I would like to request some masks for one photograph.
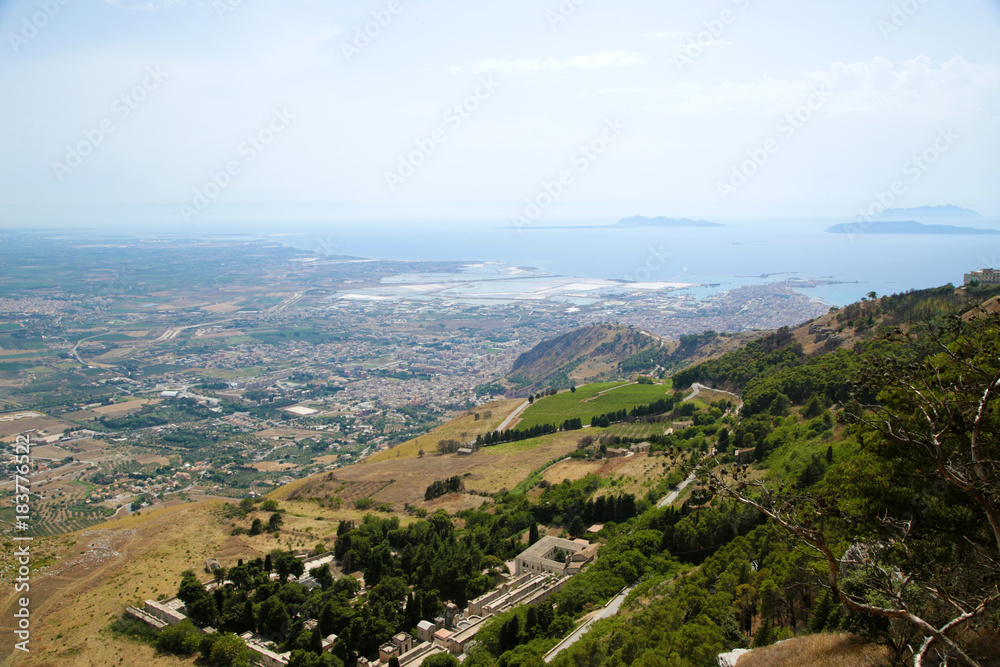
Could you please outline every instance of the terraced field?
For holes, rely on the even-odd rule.
[[[31,535],[58,535],[72,532],[95,525],[104,521],[114,513],[110,510],[102,507],[94,507],[83,505],[69,505],[59,506],[53,503],[43,503],[38,510],[38,518],[31,531]]]
[[[70,484],[65,486],[65,495],[54,498],[47,498],[40,500],[33,493],[31,507],[31,518],[28,522],[30,528],[27,534],[34,536],[48,536],[65,534],[86,528],[105,521],[114,512],[103,507],[86,506],[85,501],[87,490],[83,485]],[[4,503],[4,507],[0,508],[0,525],[12,525],[15,520],[14,510],[9,503]]]
[[[306,484],[300,486],[287,495],[289,500],[301,500],[315,497],[323,499],[332,498],[338,498],[342,503],[349,504],[360,499],[369,498],[391,484],[391,481],[347,481],[331,476],[325,476],[321,475],[310,479]]]

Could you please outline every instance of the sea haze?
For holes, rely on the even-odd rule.
[[[871,291],[886,294],[962,282],[967,271],[1000,265],[1000,236],[847,235],[825,233],[831,222],[807,221],[799,223],[743,223],[714,228],[651,228],[537,229],[407,226],[358,228],[331,225],[330,231],[293,234],[277,232],[272,239],[314,253],[346,255],[376,259],[486,261],[536,268],[552,274],[602,279],[701,283],[707,286],[686,290],[700,297],[742,286],[793,279],[833,280],[842,283],[801,289],[803,294],[839,306],[857,301]],[[976,226],[993,229],[997,225],[985,222]]]

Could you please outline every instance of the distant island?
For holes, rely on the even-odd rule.
[[[914,208],[898,209],[888,209],[875,216],[879,220],[893,221],[904,220],[919,220],[930,219],[937,220],[982,219],[981,215],[976,211],[952,205],[943,206],[923,206]]]
[[[828,233],[849,234],[884,234],[917,235],[965,235],[1000,234],[999,230],[955,226],[949,225],[928,225],[913,220],[908,221],[880,221],[837,224],[827,229]]]
[[[620,228],[627,227],[724,227],[720,224],[701,220],[693,220],[685,218],[679,219],[668,218],[663,216],[652,218],[641,216],[634,216],[629,218],[625,218],[619,221],[614,227]]]

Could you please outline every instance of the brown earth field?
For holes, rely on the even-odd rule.
[[[55,445],[31,446],[31,455],[33,459],[41,459],[60,460],[72,455],[69,451]]]
[[[101,415],[91,410],[82,410],[62,415],[62,418],[76,422],[83,422],[96,419]]]
[[[437,452],[437,444],[442,440],[453,439],[462,442],[473,440],[479,435],[495,430],[517,408],[525,402],[521,399],[492,401],[491,402],[460,414],[446,423],[434,429],[427,434],[406,442],[387,450],[379,452],[368,458],[369,463],[402,458],[417,458],[422,448],[428,456]]]
[[[288,498],[291,493],[301,498],[335,496],[344,482],[381,482],[388,485],[371,495],[373,502],[393,504],[398,511],[405,504],[423,506],[424,491],[435,481],[444,480],[456,475],[462,478],[467,491],[494,493],[506,488],[511,489],[535,470],[554,459],[565,456],[576,449],[577,437],[570,433],[538,439],[538,446],[528,449],[504,446],[485,448],[470,456],[449,455],[426,455],[422,458],[405,458],[366,462],[295,482],[275,492],[271,497]]]
[[[285,464],[274,462],[263,462],[252,464],[250,467],[261,472],[277,472],[295,469],[299,467],[292,464]]]
[[[105,453],[105,450],[114,450],[115,444],[89,438],[82,438],[77,440],[68,441],[60,444],[61,448],[74,452],[74,456],[79,459],[81,454],[89,459],[97,458],[103,456],[113,456],[113,452]]]
[[[7,422],[0,422],[0,437],[12,437],[25,432],[39,429],[44,430],[51,435],[62,432],[68,429],[76,427],[76,424],[71,423],[58,418],[44,416],[35,418],[28,418]],[[31,412],[27,410],[24,412]]]
[[[665,457],[640,454],[629,457],[601,461],[569,460],[556,463],[544,472],[544,479],[553,485],[567,480],[574,481],[582,478],[589,474],[597,474],[611,482],[610,486],[601,489],[596,492],[595,497],[628,493],[640,498],[645,496],[649,488],[671,472],[674,467],[664,464],[669,460]]]
[[[130,345],[126,343],[125,345],[121,345],[101,355],[93,357],[89,357],[89,363],[94,364],[98,361],[106,362],[121,359],[134,353],[137,348],[135,345]],[[104,368],[108,368],[110,366],[101,366]]]
[[[140,410],[143,407],[148,404],[156,404],[161,403],[159,399],[152,400],[146,399],[136,399],[130,401],[119,403],[113,405],[103,406],[94,409],[93,412],[103,415],[119,415]]]
[[[589,461],[570,460],[566,461],[561,461],[548,468],[543,475],[543,478],[551,484],[558,484],[565,480],[574,481],[581,479],[587,475],[593,473],[597,473],[604,465],[604,461]]]

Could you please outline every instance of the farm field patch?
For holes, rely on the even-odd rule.
[[[669,383],[648,385],[629,383],[595,383],[578,388],[576,392],[564,392],[536,400],[523,414],[517,427],[522,429],[545,424],[560,424],[567,419],[578,418],[585,424],[589,424],[592,417],[625,409],[629,410],[637,406],[650,404],[667,396],[671,388]]]

